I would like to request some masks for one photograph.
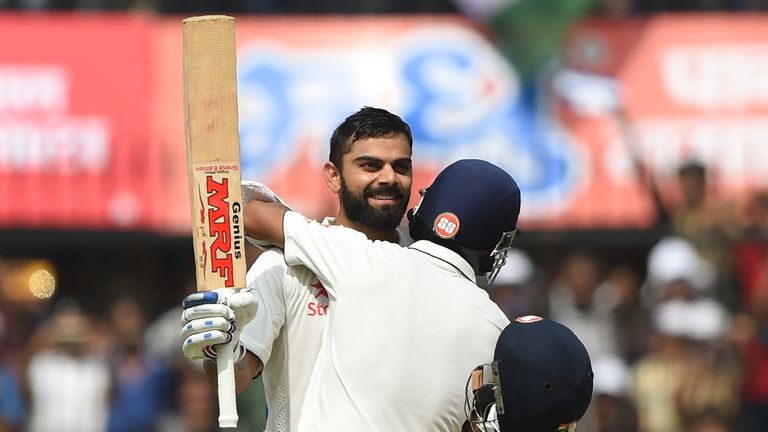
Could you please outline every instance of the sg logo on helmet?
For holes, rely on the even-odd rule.
[[[441,238],[448,239],[454,238],[458,232],[460,227],[460,223],[458,217],[454,214],[449,212],[445,212],[440,214],[436,217],[433,225],[435,233]]]

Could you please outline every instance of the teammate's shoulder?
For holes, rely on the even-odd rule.
[[[248,270],[248,274],[251,275],[262,273],[269,270],[279,270],[284,272],[288,266],[285,261],[283,252],[280,249],[274,248],[265,251],[260,255]]]
[[[327,235],[326,239],[332,248],[348,248],[354,245],[360,245],[364,243],[374,243],[365,234],[352,228],[347,227],[340,225],[329,225],[331,226],[319,225],[323,227],[323,232],[328,234]]]
[[[291,266],[287,265],[283,251],[280,249],[275,248],[264,252],[256,261],[252,267],[263,271],[268,269],[279,270],[287,276],[287,280],[294,279],[300,284],[306,284],[307,281],[316,281],[317,279],[313,272],[303,265],[297,265]]]
[[[276,264],[280,264],[285,266],[284,254],[282,250],[278,248],[272,248],[263,252],[257,259],[254,263]]]
[[[335,218],[329,217],[324,218],[322,222],[304,216],[299,213],[293,212],[287,212],[284,223],[291,224],[291,226],[310,226],[310,227],[322,229],[322,232],[332,233],[335,235],[339,235],[357,237],[368,239],[364,234],[354,229],[338,224]]]
[[[482,302],[486,311],[486,315],[491,322],[500,330],[510,323],[510,319],[501,309],[498,304],[488,298],[487,301],[483,300]],[[478,288],[475,288],[481,291],[485,291]]]
[[[379,248],[383,251],[385,251],[388,253],[403,253],[408,251],[407,247],[401,244],[388,241],[384,240],[375,240],[371,242],[375,247]]]
[[[293,277],[299,284],[306,285],[313,283],[317,281],[317,277],[310,269],[303,265],[297,265],[293,266],[289,266],[287,270],[288,275]]]

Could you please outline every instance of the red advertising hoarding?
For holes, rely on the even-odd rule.
[[[0,14],[0,100],[0,225],[7,228],[27,227],[31,228],[146,229],[156,226],[160,209],[152,201],[161,180],[158,153],[153,147],[148,126],[149,108],[151,22],[142,16],[81,14],[77,15]]]
[[[669,204],[677,199],[676,169],[692,159],[705,165],[709,171],[714,193],[730,205],[739,207],[752,191],[768,187],[768,89],[765,73],[768,67],[768,18],[757,15],[664,15],[640,21],[588,21],[574,27],[564,45],[565,70],[589,77],[575,81],[573,87],[592,88],[591,97],[594,103],[606,86],[616,85],[617,103],[593,104],[595,109],[586,110],[568,101],[560,118],[578,145],[590,153],[589,181],[585,183],[584,193],[574,197],[575,201],[592,200],[592,212],[586,214],[573,207],[581,226],[650,226],[656,215],[647,182],[640,181],[634,165],[639,164],[654,179],[664,200]]]
[[[328,155],[328,140],[335,125],[365,104],[387,108],[405,118],[414,131],[414,191],[428,184],[440,168],[460,158],[477,157],[495,162],[515,177],[524,193],[520,224],[527,229],[588,229],[650,227],[656,214],[646,186],[633,169],[633,157],[651,172],[665,192],[672,190],[675,167],[692,156],[711,167],[719,190],[736,198],[768,183],[768,86],[763,78],[768,48],[768,17],[715,15],[707,16],[669,16],[622,22],[590,21],[576,26],[564,43],[564,71],[596,77],[619,90],[615,106],[585,112],[567,104],[530,104],[532,98],[514,70],[482,30],[457,17],[392,17],[296,18],[241,16],[237,18],[239,113],[244,177],[265,182],[298,209],[316,218],[336,211],[336,199],[324,185],[320,170]],[[13,42],[0,44],[0,227],[133,229],[186,234],[190,228],[185,160],[181,44],[181,18],[99,14],[49,15],[0,14],[0,40]],[[548,103],[550,94],[536,96]]]

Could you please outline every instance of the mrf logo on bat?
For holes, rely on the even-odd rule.
[[[198,184],[198,195],[200,202],[200,229],[204,232],[201,248],[203,252],[199,263],[205,274],[209,271],[221,277],[224,287],[234,288],[234,274],[236,262],[243,258],[242,249],[242,234],[241,215],[242,207],[238,197],[232,196],[230,186],[234,176],[229,175],[231,171],[238,171],[239,167],[235,164],[229,165],[221,165],[196,167],[197,171],[205,171],[204,184]]]

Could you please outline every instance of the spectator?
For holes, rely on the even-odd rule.
[[[757,289],[752,302],[745,313],[738,316],[734,322],[733,336],[741,352],[744,370],[741,388],[742,406],[741,418],[744,432],[755,432],[768,430],[768,279],[765,279]]]
[[[617,339],[618,354],[627,362],[632,363],[648,351],[648,338],[651,331],[650,317],[648,311],[641,301],[640,294],[641,280],[636,270],[628,264],[619,264],[611,270],[605,281],[598,289],[595,295],[600,301],[610,306],[612,316]]]
[[[15,432],[20,431],[26,420],[27,409],[22,397],[18,374],[13,365],[8,364],[7,358],[4,354],[2,361],[0,361],[0,431],[7,432]],[[7,349],[5,344],[6,324],[5,314],[0,313],[0,342],[4,347],[3,351]]]
[[[181,303],[178,303],[160,314],[145,330],[143,343],[145,352],[148,357],[162,361],[169,365],[181,367],[178,363],[187,361],[180,352],[179,347],[182,343],[182,339],[178,329],[179,319],[182,310]],[[184,285],[183,295],[187,295],[196,291],[196,285],[194,279],[187,281]]]
[[[740,240],[736,244],[734,248],[734,260],[741,290],[741,304],[746,305],[751,304],[754,298],[759,292],[759,287],[768,277],[768,191],[761,191],[753,196],[747,208],[746,215],[745,227]]]
[[[726,310],[713,300],[707,298],[686,302],[686,310],[682,314],[686,326],[685,335],[690,340],[694,355],[683,379],[676,400],[681,419],[686,430],[694,430],[702,419],[710,417],[712,426],[716,423],[727,425],[729,430],[734,428],[740,407],[739,390],[741,375],[737,353],[727,337],[730,326],[730,318]]]
[[[500,308],[510,320],[526,315],[544,315],[546,299],[543,290],[535,285],[535,268],[534,264],[526,253],[518,249],[511,249],[507,256],[506,263],[499,272],[493,284],[489,290],[490,297]]]
[[[190,363],[185,368],[176,391],[178,403],[177,412],[172,415],[164,417],[158,428],[158,432],[207,432],[217,430],[217,414],[218,410],[215,394],[211,392],[208,380],[204,373]]]
[[[641,359],[635,367],[636,397],[642,430],[664,432],[691,431],[701,417],[712,414],[723,420],[733,420],[738,409],[738,388],[739,376],[734,357],[721,343],[729,325],[728,313],[714,300],[702,298],[692,300],[673,298],[656,305],[653,312],[653,321],[657,334],[650,353]]]
[[[678,181],[682,195],[682,200],[672,211],[672,225],[675,233],[689,241],[695,246],[701,257],[714,267],[716,278],[713,282],[713,295],[733,311],[739,307],[739,295],[736,285],[730,251],[731,246],[739,234],[736,211],[736,206],[727,205],[712,195],[709,177],[705,166],[695,161],[689,161],[678,168]]]
[[[600,270],[599,263],[595,257],[587,253],[579,252],[567,257],[561,268],[560,278],[553,282],[549,302],[551,318],[569,327],[583,342],[592,358],[597,358],[605,356],[613,356],[617,353],[614,323],[609,304],[600,301],[593,295],[600,284]]]
[[[114,377],[114,395],[111,405],[107,431],[113,432],[142,432],[155,430],[160,418],[168,408],[171,392],[171,371],[165,363],[157,359],[150,360],[146,354],[143,343],[144,317],[141,308],[136,300],[130,297],[124,297],[117,300],[110,309],[110,321],[114,339],[112,357],[112,369]]]
[[[593,400],[585,416],[579,423],[580,428],[594,432],[638,432],[638,417],[634,402],[631,397],[632,391],[631,373],[623,359],[616,357],[603,357],[592,361],[594,376]]]
[[[715,277],[715,269],[700,256],[695,248],[690,242],[679,237],[666,237],[657,243],[650,251],[647,264],[647,276],[640,295],[648,307],[652,307],[661,302],[673,298],[691,299],[711,293],[711,287]]]
[[[634,398],[636,402],[639,416],[640,429],[644,431],[663,432],[684,432],[675,404],[676,396],[681,386],[685,372],[693,358],[691,347],[682,330],[685,318],[679,314],[681,307],[679,302],[663,303],[655,307],[652,320],[655,331],[651,345],[651,350],[636,363],[633,369],[635,387]]]
[[[21,431],[26,418],[26,407],[22,398],[19,380],[15,371],[4,365],[0,365],[0,431],[7,432],[14,432]]]
[[[106,429],[108,399],[111,386],[109,369],[104,353],[96,348],[96,332],[92,321],[83,314],[76,305],[71,303],[61,306],[51,319],[38,329],[30,344],[31,354],[26,373],[31,411],[28,430],[32,432],[102,432]]]
[[[734,430],[731,424],[714,414],[707,414],[702,417],[697,419],[691,427],[690,432],[730,432]]]

